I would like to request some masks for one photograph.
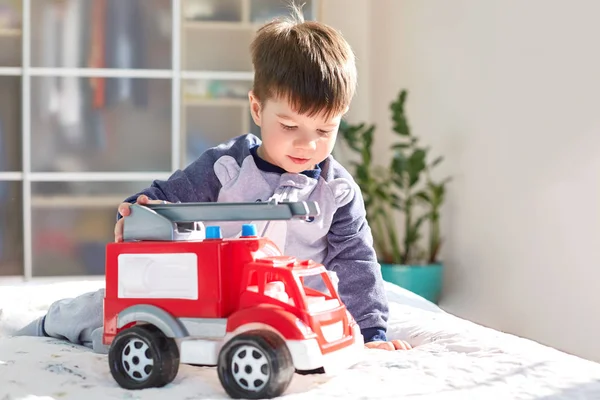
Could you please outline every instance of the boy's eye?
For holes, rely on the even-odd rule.
[[[317,130],[319,134],[323,136],[327,136],[331,134],[333,131],[329,130],[331,131],[324,130],[318,129],[320,130]]]
[[[282,128],[285,130],[293,130],[297,128],[296,126],[291,126],[283,124],[281,124]]]

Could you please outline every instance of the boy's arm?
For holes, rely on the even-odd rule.
[[[353,198],[350,202],[336,211],[328,236],[328,254],[324,262],[327,268],[335,272],[339,279],[338,288],[340,296],[348,310],[358,323],[366,342],[377,341],[387,341],[386,335],[388,315],[388,305],[379,264],[373,246],[372,234],[367,222],[361,191],[357,189]]]
[[[219,156],[214,148],[203,153],[197,160],[196,160],[184,169],[175,171],[167,180],[156,180],[147,188],[138,193],[126,198],[124,202],[131,203],[135,203],[137,198],[141,195],[145,195],[152,200],[164,200],[173,203],[182,202],[216,202],[221,185],[214,171],[214,164]]]

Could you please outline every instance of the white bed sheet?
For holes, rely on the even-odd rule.
[[[296,375],[283,397],[290,399],[397,399],[401,398],[430,399],[600,399],[600,364],[578,358],[527,340],[479,326],[444,312],[432,304],[394,285],[386,284],[391,309],[389,337],[409,340],[416,347],[409,351],[388,352],[379,350],[366,351],[362,363],[332,378],[321,375],[304,376]],[[10,337],[14,329],[42,313],[56,299],[73,296],[102,287],[103,281],[88,281],[17,283],[0,283],[0,400],[101,399],[199,399],[228,398],[220,385],[215,368],[182,366],[176,379],[165,388],[140,391],[127,391],[117,386],[109,372],[106,356],[95,354],[86,348],[50,338]]]

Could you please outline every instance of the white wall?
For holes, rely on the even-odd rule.
[[[371,59],[366,68],[368,99],[360,96],[355,104],[368,104],[366,115],[378,124],[377,147],[383,151],[391,140],[388,104],[402,87],[410,90],[407,109],[413,130],[447,159],[440,172],[454,175],[442,225],[447,241],[443,252],[447,268],[442,306],[453,313],[491,327],[528,337],[580,356],[600,361],[600,320],[597,316],[600,303],[600,200],[600,28],[600,1],[505,0],[501,1],[459,0],[378,0],[370,3],[370,12],[360,12],[366,24],[358,29],[354,13],[338,26],[351,38],[355,29],[366,36],[357,41],[360,54]],[[371,46],[363,45],[367,36]]]
[[[370,79],[371,65],[370,53],[371,45],[371,20],[370,16],[372,5],[370,0],[319,0],[320,7],[319,19],[341,31],[344,37],[351,45],[355,54],[358,74],[358,86],[352,106],[346,117],[353,121],[365,121],[371,119],[371,95],[370,91],[371,85]]]
[[[596,290],[600,281],[600,75],[600,54],[597,50],[600,29],[595,16],[600,13],[599,1],[518,1],[489,2],[455,1],[378,1],[372,11],[371,85],[373,117],[381,127],[389,126],[388,103],[402,86],[410,90],[408,109],[414,129],[448,158],[444,170],[455,176],[446,210],[444,232],[448,239],[444,253],[448,266],[443,304],[449,311],[490,326],[529,337],[585,357],[600,360],[600,344],[596,339],[600,321],[596,318],[600,295]]]

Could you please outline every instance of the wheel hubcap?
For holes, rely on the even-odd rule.
[[[132,339],[124,346],[122,353],[122,364],[127,375],[131,378],[137,381],[144,381],[150,376],[154,363],[150,349],[147,343],[139,339]]]
[[[250,391],[260,391],[266,384],[270,376],[270,372],[266,356],[261,349],[249,345],[245,345],[238,348],[235,352],[232,359],[231,369],[235,380],[238,385],[243,388]]]

